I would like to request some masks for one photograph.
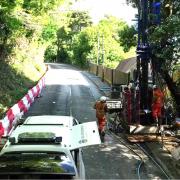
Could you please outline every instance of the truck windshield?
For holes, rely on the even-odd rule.
[[[17,153],[7,153],[1,156],[0,157],[0,175],[5,174],[52,174],[67,175],[74,176],[75,174],[75,170],[74,166],[72,162],[67,156],[65,153],[54,153],[34,152],[19,152]]]

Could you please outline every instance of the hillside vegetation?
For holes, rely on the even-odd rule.
[[[47,12],[55,7],[57,1],[53,1],[49,4],[45,3],[43,0],[39,1],[17,0],[12,1],[10,0],[1,0],[0,3],[0,68],[0,118],[2,118],[7,109],[12,106],[21,98],[27,93],[28,89],[34,86],[41,76],[45,73],[46,69],[44,62],[44,54],[47,44],[42,39],[42,32],[43,28],[47,22],[45,21],[49,21],[46,17]]]

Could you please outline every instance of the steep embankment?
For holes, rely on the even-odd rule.
[[[46,69],[46,68],[43,62],[43,59],[45,48],[43,48],[42,44],[38,44],[37,41],[28,41],[28,39],[24,37],[20,37],[22,38],[17,38],[14,44],[12,51],[6,58],[2,58],[2,56],[1,55],[0,68],[0,118],[2,118],[6,111],[12,106],[27,93],[28,89],[35,85],[39,79],[44,73]]]
[[[27,93],[28,89],[35,85],[39,79],[45,71],[45,65],[43,64],[39,64],[38,68],[29,62],[22,63],[22,62],[18,64],[11,64],[3,62],[0,62],[0,111],[0,118],[2,118],[5,113],[7,109],[13,105]]]
[[[49,9],[45,8],[45,6],[49,7],[50,9],[54,7],[54,3],[51,3],[52,7],[46,3],[42,4],[41,11],[38,9],[39,7],[38,1],[20,1],[16,0],[11,2],[4,1],[0,1],[0,41],[0,120],[5,114],[5,112],[27,93],[28,89],[35,85],[39,79],[44,73],[46,69],[44,62],[44,53],[47,46],[47,42],[42,40],[42,32],[44,27],[48,22],[48,18],[45,18],[46,14]]]

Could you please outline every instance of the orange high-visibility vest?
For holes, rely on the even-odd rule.
[[[101,118],[105,117],[105,115],[107,111],[107,104],[99,101],[97,101],[94,106],[94,107],[96,110],[96,116],[97,118]]]
[[[164,95],[162,91],[158,88],[154,90],[153,91],[153,104],[161,104],[159,105],[163,106]]]
[[[164,98],[164,96],[161,90],[160,89],[156,89],[154,90],[153,91],[153,97],[152,110],[152,114],[153,118],[161,117],[162,116],[162,112],[161,112],[163,104]]]

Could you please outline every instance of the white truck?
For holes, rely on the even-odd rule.
[[[0,179],[52,179],[56,178],[61,179],[85,179],[85,171],[82,154],[82,147],[101,143],[96,122],[90,122],[81,124],[77,124],[73,126],[66,126],[58,124],[58,120],[54,120],[59,116],[51,118],[49,116],[47,120],[44,115],[44,121],[38,121],[34,122],[35,117],[30,120],[24,121],[24,124],[18,126],[11,134],[8,140],[3,148],[0,153]]]

